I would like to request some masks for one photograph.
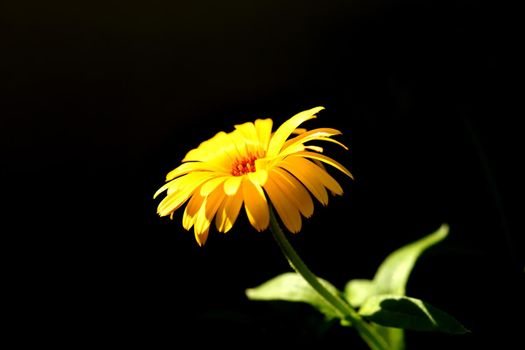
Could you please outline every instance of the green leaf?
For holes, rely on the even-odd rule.
[[[356,279],[349,281],[345,287],[344,293],[345,297],[353,307],[357,308],[363,305],[367,299],[376,294],[377,291],[375,286],[374,281],[363,279]],[[404,329],[387,327],[376,324],[371,324],[383,338],[387,341],[390,350],[405,350],[404,333]]]
[[[296,273],[284,273],[254,288],[247,289],[246,292],[247,297],[252,300],[280,300],[294,302],[303,302],[309,304],[317,309],[326,316],[327,319],[340,318],[339,314],[334,307],[330,304],[322,297],[305,281],[303,277]],[[336,294],[340,293],[335,287],[328,282],[319,278],[319,281],[330,291]]]
[[[401,296],[405,295],[406,285],[409,277],[418,258],[425,250],[444,239],[448,234],[448,225],[443,224],[437,231],[419,240],[402,247],[390,254],[379,267],[373,280],[359,279],[349,281],[345,287],[344,294],[347,301],[354,307],[361,307],[360,312],[369,312],[366,308],[370,308],[370,306],[378,297],[387,294]],[[404,350],[404,330],[401,328],[396,328],[390,327],[386,324],[374,324],[374,326],[387,342],[392,350]],[[402,328],[413,329],[408,327]]]
[[[386,338],[390,350],[405,350],[404,333],[405,333],[403,329],[399,328],[387,327],[381,326],[377,324],[372,323],[372,325],[385,340]]]
[[[376,294],[384,294],[405,295],[407,281],[417,259],[425,250],[443,240],[448,235],[449,229],[448,225],[444,224],[436,231],[425,237],[407,245],[395,251],[389,255],[379,267],[374,278],[376,290]]]
[[[467,329],[451,316],[435,307],[418,299],[393,295],[380,295],[369,298],[358,311],[364,318],[368,320],[383,326],[423,331],[434,331],[457,334],[468,333]]]
[[[354,307],[358,307],[362,305],[368,297],[376,294],[376,288],[374,282],[370,280],[364,279],[355,279],[348,282],[345,287],[344,291],[344,295],[347,301]]]

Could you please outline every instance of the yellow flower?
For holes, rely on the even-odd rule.
[[[264,231],[269,225],[269,199],[286,227],[292,233],[300,232],[302,223],[301,215],[308,218],[313,214],[314,206],[311,194],[324,205],[328,204],[327,188],[333,195],[340,195],[344,192],[338,182],[326,172],[323,163],[333,166],[351,178],[351,173],[340,163],[322,154],[323,148],[306,144],[312,141],[329,141],[348,149],[342,144],[330,137],[341,134],[339,130],[328,128],[320,128],[307,131],[297,127],[306,121],[313,118],[324,107],[317,107],[299,113],[285,122],[272,134],[272,119],[261,119],[235,126],[235,130],[229,133],[221,132],[187,153],[180,166],[168,173],[166,179],[167,183],[155,193],[154,198],[166,190],[168,195],[159,203],[157,211],[160,216],[170,216],[188,200],[183,216],[183,226],[187,231],[194,227],[195,238],[200,246],[205,244],[213,217],[218,232],[227,232],[232,228],[244,203],[244,208],[250,223],[258,231]]]

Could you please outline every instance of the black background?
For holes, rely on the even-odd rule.
[[[364,347],[352,330],[331,326],[323,337],[314,332],[321,319],[306,306],[248,302],[243,291],[289,269],[269,234],[250,229],[244,214],[228,236],[212,231],[204,249],[197,246],[192,233],[183,231],[180,212],[173,221],[158,217],[152,194],[163,184],[165,173],[177,166],[186,152],[220,130],[231,131],[234,124],[271,116],[277,126],[297,112],[320,105],[327,107],[308,127],[334,127],[344,131],[341,140],[351,148],[347,153],[334,149],[332,155],[355,173],[355,182],[334,173],[345,189],[345,196],[332,199],[328,207],[316,206],[314,217],[304,221],[303,231],[290,239],[313,270],[342,289],[349,278],[371,278],[377,266],[390,251],[437,229],[443,221],[451,224],[450,238],[421,257],[408,284],[408,294],[432,303],[459,319],[473,333],[462,336],[408,332],[408,349],[477,348],[491,340],[510,343],[519,339],[513,332],[524,325],[510,319],[522,315],[524,243],[517,202],[520,197],[517,117],[502,110],[505,98],[505,15],[501,8],[475,1],[353,1],[304,2],[300,1],[200,1],[190,4],[177,1],[128,2],[108,1],[101,5],[39,2],[2,5],[1,141],[5,235],[16,243],[6,243],[6,286],[14,291],[7,301],[15,310],[10,320],[19,342],[72,346],[88,344],[153,346],[162,342],[177,348],[187,339],[197,344],[257,346],[300,345]]]

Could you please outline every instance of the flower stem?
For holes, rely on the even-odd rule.
[[[372,350],[388,350],[389,348],[383,337],[369,324],[347,303],[338,295],[332,293],[321,284],[317,278],[306,265],[286,238],[278,222],[271,206],[270,207],[270,229],[279,246],[292,268],[304,278],[310,285],[316,291],[341,314],[343,318],[351,322],[362,338],[369,346]]]

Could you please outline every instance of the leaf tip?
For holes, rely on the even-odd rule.
[[[245,290],[245,294],[248,299],[254,299],[255,295],[256,294],[254,289],[252,288],[248,288]]]
[[[436,232],[436,236],[439,236],[440,239],[443,239],[447,237],[448,236],[450,229],[450,225],[449,227],[448,223],[442,223],[442,224]]]
[[[464,334],[471,334],[472,332],[471,330],[465,327],[461,324],[458,321],[458,326],[453,333],[454,334],[459,334],[457,335]]]

